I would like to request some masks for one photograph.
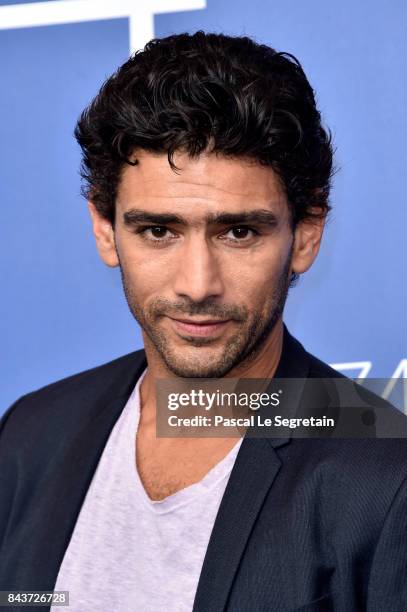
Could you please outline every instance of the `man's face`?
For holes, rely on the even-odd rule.
[[[272,169],[241,159],[230,159],[212,154],[202,155],[196,160],[180,153],[174,160],[180,170],[177,174],[170,167],[166,156],[140,152],[137,156],[139,165],[125,167],[118,190],[114,239],[126,296],[130,309],[142,328],[146,347],[154,351],[171,372],[180,377],[222,377],[244,361],[249,361],[258,353],[282,313],[290,281],[294,237],[290,224],[290,214],[286,198],[277,176]]]

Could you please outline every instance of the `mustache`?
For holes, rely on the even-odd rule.
[[[174,318],[180,315],[194,316],[201,315],[207,315],[221,319],[232,319],[238,321],[245,321],[248,316],[248,310],[245,306],[222,304],[217,304],[211,298],[207,298],[199,302],[195,302],[191,300],[181,300],[173,302],[165,298],[158,298],[149,305],[149,310],[154,317],[165,316],[170,316]]]

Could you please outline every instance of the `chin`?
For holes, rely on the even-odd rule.
[[[178,359],[173,355],[171,357],[167,356],[164,357],[165,364],[170,371],[177,376],[183,378],[218,378],[223,377],[232,368],[221,359],[211,358],[210,356],[203,360],[196,359],[191,355],[190,359],[185,359],[185,352],[183,357]]]

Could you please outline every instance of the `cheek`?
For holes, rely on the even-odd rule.
[[[139,302],[163,294],[167,286],[171,281],[173,270],[173,263],[169,257],[165,258],[160,255],[154,257],[154,253],[145,254],[134,248],[130,241],[123,241],[118,248],[120,260],[127,286],[136,297]]]
[[[276,290],[280,285],[282,277],[290,257],[290,240],[286,239],[268,245],[264,248],[231,258],[227,265],[228,270],[226,275],[228,288],[237,299],[248,304],[253,304],[255,308],[259,309],[264,301],[271,300]]]

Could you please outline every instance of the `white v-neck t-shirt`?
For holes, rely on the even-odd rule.
[[[241,443],[241,438],[224,459],[211,469],[203,479],[159,501],[152,501],[148,496],[138,475],[135,459],[135,440],[140,414],[140,384],[146,369],[128,400],[109,437],[88,490],[60,568],[54,589],[69,591],[69,612],[100,612],[110,610],[117,612],[191,612],[203,561],[218,509]],[[61,607],[51,607],[52,612],[59,612]]]

